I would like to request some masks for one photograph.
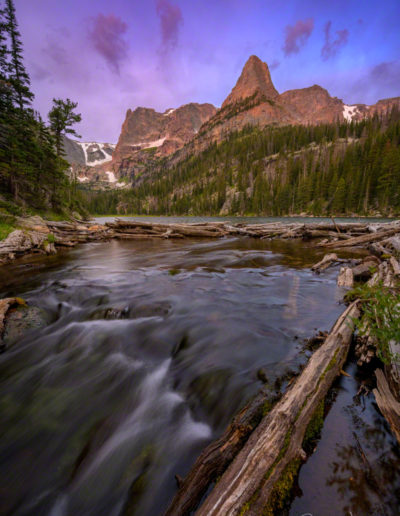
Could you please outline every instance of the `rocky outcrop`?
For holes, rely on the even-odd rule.
[[[240,130],[249,125],[264,127],[270,125],[302,125],[357,121],[367,117],[385,114],[395,106],[400,108],[400,97],[381,100],[371,107],[363,104],[346,105],[342,100],[331,96],[327,90],[317,85],[306,88],[289,90],[281,94],[274,87],[268,65],[253,55],[247,61],[235,86],[218,110],[210,104],[187,104],[176,109],[169,109],[162,113],[157,112],[153,109],[139,107],[133,111],[128,109],[118,142],[113,153],[105,148],[97,149],[95,144],[81,144],[84,152],[86,168],[77,176],[80,182],[97,183],[106,182],[111,187],[124,187],[144,181],[149,170],[153,170],[160,158],[172,156],[168,164],[173,165],[191,155],[201,152],[212,143],[219,143],[231,132]],[[101,157],[108,153],[105,159]]]
[[[222,110],[229,105],[240,102],[249,97],[256,96],[263,97],[266,99],[275,99],[279,95],[272,82],[269,70],[268,65],[260,60],[257,56],[253,55],[247,61],[237,82],[232,91],[222,104]]]
[[[215,114],[216,108],[210,104],[199,104],[191,103],[176,109],[169,109],[163,113],[159,113],[152,109],[140,107],[132,111],[128,109],[111,165],[114,172],[117,171],[124,158],[129,157],[133,159],[141,151],[145,150],[152,155],[163,156],[171,154],[191,140],[205,122]]]

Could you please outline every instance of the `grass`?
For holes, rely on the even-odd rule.
[[[389,364],[396,361],[400,358],[397,354],[393,354],[391,350],[391,343],[400,342],[400,293],[397,287],[395,289],[383,286],[381,283],[374,286],[364,285],[356,287],[346,295],[346,300],[349,301],[359,298],[361,301],[361,310],[362,314],[360,319],[354,321],[356,327],[360,335],[365,337],[368,336],[372,337],[377,349],[377,355],[384,364]]]
[[[13,225],[5,223],[0,223],[0,241],[5,239],[10,233],[16,229]]]

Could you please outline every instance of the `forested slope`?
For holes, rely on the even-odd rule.
[[[383,118],[378,116],[358,122],[311,126],[268,127],[261,130],[252,126],[231,134],[219,145],[214,144],[199,155],[189,157],[171,168],[168,160],[160,161],[152,170],[137,178],[131,191],[87,193],[89,211],[96,214],[121,213],[173,215],[187,214],[200,215],[233,214],[284,215],[299,214],[328,215],[373,214],[392,215],[400,213],[400,112],[395,108]]]

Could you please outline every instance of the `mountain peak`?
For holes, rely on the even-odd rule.
[[[222,107],[239,101],[258,93],[270,99],[277,97],[279,95],[272,82],[269,70],[268,65],[256,56],[252,54],[247,61],[244,66],[241,74],[235,86],[229,96],[225,100]]]

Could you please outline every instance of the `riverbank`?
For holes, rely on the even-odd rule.
[[[195,273],[199,276],[196,294],[196,298],[205,288],[204,282],[209,278],[214,276],[227,275],[221,269],[221,254],[219,250],[224,248],[224,242],[228,243],[234,241],[250,247],[253,245],[262,246],[267,242],[276,243],[276,249],[279,250],[279,243],[287,243],[287,245],[299,245],[303,248],[303,254],[306,249],[313,249],[318,250],[318,260],[308,261],[308,274],[311,274],[310,269],[313,268],[316,274],[315,279],[323,280],[324,276],[330,274],[330,268],[338,265],[350,271],[353,279],[365,281],[369,278],[369,281],[376,285],[385,284],[387,289],[395,289],[397,281],[396,263],[398,264],[394,250],[390,257],[390,251],[396,243],[390,240],[394,236],[388,235],[388,231],[397,230],[397,227],[388,228],[388,226],[379,227],[373,226],[361,229],[353,226],[346,229],[350,232],[345,234],[348,238],[340,238],[337,233],[346,231],[340,225],[332,232],[332,227],[325,229],[320,226],[317,228],[311,228],[311,231],[321,231],[331,233],[326,236],[322,237],[320,235],[310,238],[304,234],[305,228],[301,227],[294,228],[297,235],[303,234],[303,236],[293,238],[293,233],[288,233],[287,224],[283,227],[275,225],[272,229],[270,225],[260,227],[256,227],[252,230],[246,226],[228,224],[224,223],[225,226],[204,224],[198,225],[181,225],[169,226],[166,230],[165,225],[156,225],[152,224],[151,226],[141,224],[127,227],[120,228],[118,221],[117,224],[117,235],[122,228],[121,235],[129,235],[129,238],[111,237],[109,243],[100,243],[93,246],[88,246],[88,251],[99,249],[92,259],[87,261],[84,265],[91,275],[99,265],[104,262],[108,268],[112,266],[110,262],[116,246],[126,249],[126,257],[131,255],[133,250],[130,245],[135,245],[135,253],[139,258],[144,249],[152,250],[146,259],[152,258],[157,264],[163,259],[162,249],[168,249],[171,251],[184,247],[187,262],[192,268],[201,263],[205,269],[203,273],[199,272]],[[90,315],[90,320],[94,317],[99,319],[99,323],[95,324],[101,324],[101,332],[107,331],[108,326],[114,327],[113,319],[116,319],[120,324],[126,319],[127,324],[132,317],[146,318],[149,314],[148,307],[145,306],[140,309],[124,308],[123,306],[113,305],[102,307],[106,303],[109,305],[107,298],[110,292],[118,289],[121,281],[127,282],[126,273],[116,281],[112,280],[105,292],[99,290],[90,295],[85,287],[79,284],[79,289],[83,296],[85,304],[87,296],[93,297],[93,314]],[[264,264],[262,268],[268,270],[266,253],[256,253],[252,252],[250,255],[244,254],[245,257],[237,258],[237,252],[233,251],[225,253],[225,257],[226,263],[233,263],[234,267],[246,263],[249,268],[249,274],[241,278],[240,282],[243,283],[243,290],[240,294],[241,301],[240,306],[240,310],[229,324],[223,323],[222,328],[224,335],[223,343],[228,344],[231,354],[236,348],[233,344],[235,335],[231,335],[226,343],[226,331],[237,317],[241,317],[240,313],[244,311],[243,301],[246,297],[248,289],[257,266]],[[174,286],[174,297],[176,294],[176,288],[180,288],[188,282],[188,273],[181,269],[183,266],[175,262],[173,266],[169,265],[164,275],[159,276],[154,288],[154,294],[158,300],[157,307],[157,311],[151,316],[151,325],[154,325],[158,316],[162,319],[169,309],[163,303],[159,304],[162,297],[162,282],[166,280]],[[183,337],[174,344],[172,354],[175,366],[181,362],[184,365],[187,359],[187,350],[193,346],[192,340],[193,336],[192,332],[193,322],[185,316],[183,320],[188,321],[188,330],[190,337]],[[225,380],[220,384],[217,377],[207,380],[204,376],[199,384],[195,384],[189,383],[190,389],[204,389],[204,395],[207,402],[213,405],[216,401],[211,393],[215,391],[217,385],[225,385]],[[77,231],[74,224],[68,223],[68,225],[58,226],[58,238],[61,240],[74,241],[78,232],[82,234],[86,239],[91,234],[90,227],[82,226]],[[319,313],[323,308],[324,304],[328,304],[332,301],[323,296],[312,300],[314,309],[311,308],[311,299],[304,308],[303,319],[306,313],[309,320],[316,321]],[[67,315],[70,306],[75,310],[76,300],[71,304],[71,298],[62,294],[69,282],[61,278],[55,284],[56,291],[60,291],[65,306],[60,308],[62,314],[64,310]],[[201,326],[208,335],[214,320],[217,322],[221,318],[212,314],[214,313],[209,304],[210,300],[208,300],[207,307],[207,311],[203,313]],[[298,308],[294,302],[297,296],[298,283],[294,280],[290,290],[289,303],[291,307],[280,324],[286,326],[288,319],[291,315]],[[375,363],[377,359],[375,355],[372,360],[368,361],[371,341],[366,343],[358,343],[358,349],[360,352],[357,359],[361,361],[361,365]],[[356,257],[351,252],[352,246],[344,246],[341,251],[340,244],[356,239],[357,246],[369,247],[373,246],[374,255],[368,255],[365,250]],[[216,289],[213,295],[219,304],[226,295],[232,285],[232,281],[237,277],[237,273],[231,273],[227,279],[226,286],[227,290],[221,290],[221,285]],[[197,258],[198,254],[202,248],[210,245],[215,247],[217,251],[213,259],[209,256],[205,256],[203,261],[199,262]],[[68,326],[69,330],[64,332],[65,334],[62,341],[71,339],[71,331],[73,335],[77,331],[79,327],[83,329],[89,323],[85,322],[83,326]],[[288,381],[291,383],[288,392],[296,386],[299,387],[300,375],[295,382],[291,376],[285,378],[286,386]],[[255,301],[257,306],[259,295],[257,292],[261,285],[268,281],[267,276],[259,276],[262,280],[255,290]],[[262,420],[266,415],[271,413],[271,406],[266,409],[265,402],[270,400],[269,394],[263,401],[262,408],[266,410],[262,414]],[[102,228],[91,231],[106,231],[110,237],[111,231],[115,231],[115,222],[113,226],[105,225]],[[339,248],[336,253],[332,253],[332,249],[327,248],[329,252],[327,257],[325,253],[326,245],[334,242]],[[216,420],[226,420],[227,413],[221,406],[218,412],[219,416]],[[71,284],[76,284],[76,278],[79,277],[79,268],[76,273],[74,268],[70,278]],[[218,237],[213,236],[210,239],[208,234],[200,239],[199,231],[218,233]],[[273,291],[267,289],[264,296],[272,296],[273,306],[276,305],[276,300],[273,296]],[[259,236],[249,235],[253,238],[246,238],[242,231],[254,231]],[[137,235],[136,231],[140,231],[139,236],[145,231],[146,238],[132,239],[131,235]],[[137,485],[135,482],[132,487],[133,499],[137,494]],[[341,370],[328,367],[333,377]],[[134,275],[129,276],[129,281],[135,282],[138,274],[137,270]],[[265,378],[271,378],[270,373],[260,372],[260,377]],[[247,424],[248,418],[243,421],[239,418],[238,422],[240,427]],[[91,337],[86,343],[84,347],[92,346],[93,342]],[[190,303],[195,305],[193,307],[197,312],[198,308],[197,302],[193,302],[192,296]],[[141,293],[146,299],[149,286]],[[172,231],[165,236],[153,236],[154,234],[159,235],[164,235],[168,229]],[[168,335],[172,330],[172,336],[174,333],[174,325],[169,328]],[[284,275],[279,277],[279,281],[285,281]],[[303,240],[304,236],[308,247],[304,247]],[[245,327],[254,325],[246,321]],[[182,236],[169,238],[176,233]],[[238,350],[244,344],[237,343]],[[220,238],[222,231],[228,234],[222,235],[225,238]],[[186,298],[185,305],[189,304],[189,298]],[[176,468],[175,473],[179,473],[181,468]],[[266,314],[264,310],[261,318],[265,318]],[[207,320],[207,325],[204,325],[204,316]],[[328,360],[326,356],[328,366],[333,356]],[[244,434],[232,432],[235,436]],[[184,481],[180,478],[179,482],[182,486]],[[250,317],[251,311],[246,316],[246,320]],[[60,341],[61,350],[65,345]],[[144,276],[148,282],[148,272]],[[340,366],[340,362],[335,360],[335,364]],[[349,275],[347,272],[344,277],[347,279]],[[189,284],[188,288],[192,289],[193,285]],[[303,429],[306,422],[302,420]],[[96,308],[100,302],[101,308]],[[251,340],[258,337],[253,335]],[[246,501],[243,506],[247,509]],[[343,329],[347,331],[347,324]],[[216,390],[221,393],[220,387]],[[128,229],[135,231],[133,234]],[[275,320],[274,314],[270,314]],[[56,325],[60,328],[60,322]],[[205,335],[201,333],[203,340]],[[212,347],[215,348],[215,340]],[[207,398],[211,395],[211,401]],[[243,439],[247,439],[245,433]],[[291,474],[292,479],[296,476]],[[235,232],[232,234],[228,233],[231,231]],[[159,341],[157,335],[155,340]],[[295,244],[296,241],[302,244]],[[75,243],[79,243],[79,238]],[[80,338],[78,334],[75,338]],[[10,352],[6,350],[6,355]],[[57,256],[53,257],[56,261]],[[102,337],[99,341],[103,342]],[[109,248],[109,257],[107,250]],[[235,264],[238,258],[238,264]],[[233,272],[238,269],[232,269]],[[284,388],[282,394],[286,391]],[[80,322],[81,315],[78,319]],[[296,325],[298,328],[299,321]],[[236,259],[232,262],[232,258]],[[158,343],[157,347],[161,347]],[[108,320],[101,322],[104,319]]]
[[[385,245],[390,249],[400,251],[400,221],[382,222],[337,222],[333,220],[329,223],[325,222],[282,222],[254,223],[219,221],[185,223],[181,222],[150,222],[143,220],[135,220],[120,219],[102,224],[94,222],[72,221],[46,221],[39,216],[20,218],[15,222],[19,228],[11,232],[0,243],[0,264],[8,263],[18,257],[31,253],[54,254],[58,249],[72,247],[80,243],[113,239],[136,240],[202,238],[221,238],[229,236],[243,236],[264,239],[278,238],[283,239],[299,239],[315,241],[318,246],[329,248],[340,248],[357,246],[370,247],[374,253],[385,254]]]

